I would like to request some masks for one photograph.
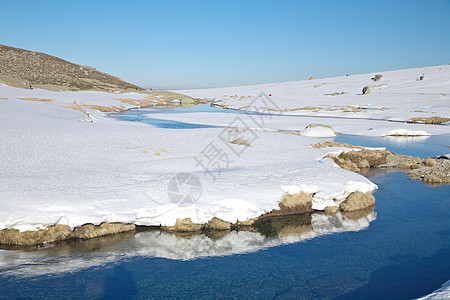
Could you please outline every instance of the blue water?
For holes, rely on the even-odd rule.
[[[181,112],[185,113],[192,112],[217,112],[226,113],[243,114],[246,112],[237,110],[225,109],[218,107],[212,106],[209,104],[200,104],[190,107],[163,108],[159,107],[146,108],[140,109],[134,109],[119,113],[111,114],[111,117],[116,118],[120,120],[137,122],[149,124],[160,128],[177,129],[185,129],[208,128],[213,128],[217,126],[185,123],[174,121],[155,119],[148,116],[152,113],[174,113]]]
[[[209,299],[214,298],[277,299],[411,299],[426,295],[437,289],[450,278],[450,186],[427,186],[419,181],[412,181],[402,173],[380,172],[375,170],[367,175],[380,189],[375,193],[377,218],[365,230],[327,235],[301,242],[273,247],[252,253],[196,259],[185,261],[137,255],[131,257],[125,252],[95,266],[61,272],[46,272],[41,275],[14,274],[22,267],[28,270],[37,270],[42,266],[54,265],[61,269],[65,262],[69,267],[82,259],[89,267],[89,262],[105,254],[103,249],[111,246],[96,244],[87,250],[78,250],[76,244],[50,250],[43,255],[32,256],[32,260],[20,260],[14,251],[9,251],[9,262],[15,262],[5,267],[0,263],[0,299],[36,298],[76,298],[113,299],[126,298],[147,299],[151,298],[172,299]],[[395,142],[381,138],[376,139],[350,136],[337,136],[336,141],[368,146],[382,146],[399,153],[426,157],[448,152],[448,136],[420,141]],[[30,255],[40,250],[28,249]]]
[[[436,157],[446,154],[450,152],[449,144],[450,146],[450,134],[426,137],[368,137],[339,134],[333,141],[368,147],[385,147],[389,150],[397,154],[418,156],[422,158],[429,157]],[[191,107],[165,108],[160,108],[156,107],[131,110],[111,115],[111,117],[126,121],[140,122],[156,126],[161,128],[180,129],[212,128],[217,126],[192,124],[168,120],[154,119],[150,117],[152,113],[169,113],[210,112],[240,114],[261,114],[256,112],[249,112],[212,106],[209,104],[200,104]]]
[[[366,299],[409,299],[430,293],[450,278],[450,186],[429,187],[418,181],[412,181],[401,173],[388,173],[370,178],[380,187],[376,197],[377,219],[365,230],[324,236],[303,242],[271,248],[254,253],[185,261],[136,256],[122,259],[79,271],[59,274],[50,274],[28,278],[17,277],[12,275],[0,276],[0,291],[4,298],[122,298],[126,297],[145,298],[257,298],[271,299],[275,298]],[[65,258],[70,262],[70,256]]]
[[[450,134],[425,137],[368,137],[348,135],[339,134],[333,141],[368,147],[386,147],[386,149],[392,151],[397,154],[406,155],[418,156],[422,158],[429,157],[438,157],[450,153],[450,148],[447,146],[450,145]]]

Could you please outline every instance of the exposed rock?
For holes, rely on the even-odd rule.
[[[384,77],[382,75],[378,74],[376,75],[375,75],[373,80],[376,81],[378,81],[382,79]]]
[[[312,80],[316,79],[312,76],[308,78],[310,79],[308,80]]]
[[[187,107],[185,108],[191,107],[195,105],[195,102],[193,98],[191,98],[183,97],[180,101],[182,107]]]
[[[341,203],[340,208],[343,212],[348,212],[366,209],[374,205],[375,201],[375,199],[373,195],[369,192],[364,194],[360,192],[356,192],[351,194],[350,194],[345,201]]]
[[[408,123],[430,124],[440,124],[445,123],[450,121],[450,118],[441,117],[437,116],[432,116],[434,117],[419,117],[408,120]]]
[[[339,207],[337,206],[326,206],[324,210],[325,214],[333,216],[334,215],[339,211]]]
[[[433,184],[450,184],[450,160],[446,159],[434,159],[428,158],[424,160],[423,164],[417,168],[413,169],[407,171],[407,175],[412,179],[417,180],[422,180],[426,183]]]
[[[343,92],[339,92],[324,94],[330,96],[334,96],[348,94],[348,92],[347,92],[341,91]]]
[[[371,90],[369,86],[365,86],[362,90],[362,94],[364,95],[372,93],[371,92]]]
[[[135,224],[107,223],[103,223],[99,225],[87,224],[76,228],[72,231],[68,225],[56,224],[57,225],[48,226],[47,229],[43,229],[34,231],[27,231],[21,232],[16,229],[5,229],[0,231],[0,244],[11,245],[17,245],[28,246],[70,239],[84,239],[91,238],[124,232],[135,230]]]
[[[35,231],[27,231],[21,232],[16,229],[5,229],[0,231],[0,244],[28,246],[46,243],[49,243],[57,241],[71,238],[72,231],[68,225],[57,224],[57,225],[50,226],[46,229],[39,230]]]
[[[242,145],[248,147],[250,147],[251,146],[249,142],[246,139],[242,138],[238,138],[234,140],[229,142],[229,143],[233,144]]]
[[[378,167],[387,163],[387,158],[392,152],[385,150],[376,150],[362,149],[358,151],[353,150],[346,152],[342,152],[340,155],[330,154],[326,156],[332,159],[336,164],[345,169],[351,171],[355,172],[360,170],[360,168]]]
[[[420,167],[422,165],[422,161],[423,160],[418,157],[414,157],[405,155],[399,155],[392,153],[391,154],[387,156],[387,160],[385,165],[382,166],[385,167],[392,167],[404,169],[412,169]]]
[[[318,143],[311,145],[314,148],[334,147],[344,147],[354,149],[365,149],[364,147],[351,145],[349,144],[336,142],[326,141],[327,142]]]
[[[357,165],[349,160],[347,160],[333,154],[328,154],[326,157],[330,158],[340,167],[344,169],[352,172],[356,172],[360,171],[360,170]]]
[[[439,177],[434,175],[428,174],[427,175],[423,175],[423,181],[426,183],[435,183],[439,184],[444,182],[443,181],[442,178]]]
[[[176,220],[176,224],[173,226],[163,226],[162,229],[165,230],[169,231],[186,232],[197,232],[203,230],[204,226],[205,225],[193,223],[191,219],[190,218],[186,218],[182,220],[178,219]]]
[[[254,224],[258,219],[259,218],[255,218],[247,220],[243,221],[240,221],[236,222],[235,226],[238,227],[246,227],[254,225]]]
[[[135,230],[135,224],[109,223],[103,223],[99,225],[88,224],[75,228],[72,234],[74,238],[87,239],[102,236],[124,232]]]
[[[430,158],[426,158],[423,160],[423,164],[428,167],[433,167],[437,165],[437,161],[434,159]]]
[[[312,199],[314,194],[310,193],[306,193],[302,191],[298,194],[289,195],[289,193],[285,193],[282,198],[279,204],[280,210],[271,212],[274,214],[281,214],[285,215],[292,214],[299,214],[313,211],[312,206]]]
[[[207,223],[206,227],[207,229],[218,230],[230,230],[231,228],[231,223],[229,222],[224,221],[218,218],[214,217]]]

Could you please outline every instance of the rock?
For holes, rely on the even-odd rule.
[[[0,244],[9,245],[13,245],[28,246],[54,242],[71,238],[72,230],[68,225],[56,224],[58,225],[48,226],[48,228],[35,231],[27,231],[21,232],[16,229],[5,229],[0,231]]]
[[[239,227],[243,226],[245,227],[249,226],[253,226],[254,224],[258,219],[259,218],[254,218],[252,219],[251,219],[243,221],[239,221],[235,224]]]
[[[308,212],[313,212],[312,205],[312,199],[314,194],[310,193],[306,193],[302,191],[298,194],[289,195],[289,193],[285,193],[282,198],[280,204],[279,202],[280,211],[276,212],[272,212],[274,213],[287,215],[288,214],[298,214]]]
[[[352,172],[356,172],[360,171],[356,164],[348,160],[342,159],[339,157],[333,154],[330,154],[325,157],[331,158],[339,167]]]
[[[347,198],[342,204],[341,202],[340,209],[344,212],[349,212],[364,209],[371,207],[375,203],[375,199],[371,193],[369,192],[364,194],[360,192],[357,192],[350,194]]]
[[[386,163],[383,167],[391,167],[405,169],[412,169],[420,167],[422,165],[422,161],[419,157],[415,157],[404,155],[399,155],[391,153],[387,157]]]
[[[362,94],[364,95],[372,93],[371,92],[370,88],[369,86],[365,86],[362,90]]]
[[[332,216],[337,215],[335,214],[339,211],[339,207],[337,206],[326,206],[324,210],[325,214]]]
[[[201,231],[204,227],[204,225],[200,224],[194,224],[190,218],[186,218],[182,220],[178,219],[176,220],[176,224],[173,226],[163,226],[162,229],[167,231],[188,232],[196,232]]]
[[[430,124],[440,124],[445,123],[450,121],[450,118],[435,116],[432,117],[419,117],[413,118],[407,121],[409,123]]]
[[[112,223],[101,223],[100,225],[86,224],[82,226],[75,228],[72,234],[74,238],[86,239],[113,234],[136,230],[134,224]]]
[[[214,217],[207,223],[206,227],[207,229],[218,230],[230,230],[231,228],[231,223],[229,222],[224,221],[218,218]]]
[[[434,183],[438,184],[443,183],[443,180],[440,178],[434,175],[424,175],[423,180],[426,183]]]
[[[308,80],[312,80],[316,79],[312,76],[308,78],[310,79]]]
[[[351,145],[349,144],[336,142],[326,141],[327,142],[318,143],[310,145],[314,148],[334,147],[342,147],[354,149],[365,149],[364,147]]]
[[[426,183],[435,184],[450,184],[450,161],[445,159],[425,159],[422,166],[421,164],[419,168],[414,168],[407,171],[407,175],[414,180],[422,180]]]
[[[185,97],[187,98],[182,98],[180,102],[181,106],[185,108],[193,107],[195,104],[195,103],[194,99],[190,98]]]
[[[347,152],[343,152],[337,156],[333,154],[327,155],[329,157],[338,165],[342,168],[346,169],[350,171],[357,171],[361,168],[377,167],[386,164],[388,155],[392,154],[392,152],[385,150],[378,150],[362,149],[358,151],[351,150]]]
[[[134,224],[111,223],[103,223],[99,225],[87,224],[76,228],[72,231],[68,225],[59,224],[53,225],[41,230],[20,232],[18,229],[5,229],[0,232],[0,244],[27,246],[36,245],[70,239],[85,239],[119,233],[130,231],[132,231],[136,228]]]
[[[435,159],[430,158],[426,158],[423,160],[423,164],[428,167],[433,167],[437,165],[437,163]]]
[[[248,147],[250,147],[251,146],[249,142],[245,139],[242,138],[238,138],[234,140],[229,142],[229,143],[233,144],[242,145]]]
[[[382,79],[384,77],[382,75],[378,74],[374,76],[374,81],[378,81]]]

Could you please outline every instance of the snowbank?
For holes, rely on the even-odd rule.
[[[0,204],[0,228],[14,228],[23,231],[41,229],[56,223],[68,225],[72,228],[88,223],[118,222],[142,225],[173,226],[177,219],[191,218],[194,223],[206,223],[214,217],[233,223],[254,218],[277,208],[284,192],[281,187],[285,185],[313,187],[318,192],[315,207],[320,208],[334,198],[343,199],[350,191],[348,182],[358,182],[361,190],[373,190],[377,187],[361,175],[352,173],[319,160],[329,150],[310,148],[311,139],[279,132],[269,132],[262,130],[248,130],[244,133],[222,128],[188,129],[163,129],[144,124],[120,121],[107,117],[102,113],[91,109],[89,117],[81,111],[63,107],[65,104],[81,98],[99,105],[108,105],[118,95],[94,92],[54,92],[38,90],[26,91],[0,86],[0,95],[9,99],[0,101]],[[189,173],[198,179],[199,186],[180,183],[176,191],[170,190],[170,183],[179,173]],[[26,101],[16,98],[32,92],[34,97],[55,99],[51,102]],[[250,147],[229,143],[242,134],[251,143]],[[177,193],[189,201],[182,203],[172,196]],[[120,95],[125,98],[139,95]]]
[[[413,136],[411,137],[418,136],[429,136],[431,135],[427,132],[420,130],[416,131],[405,129],[396,129],[394,130],[390,130],[387,134],[387,136]]]

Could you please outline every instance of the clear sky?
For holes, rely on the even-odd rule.
[[[166,89],[232,86],[306,79],[310,77],[324,77],[426,66],[450,63],[450,0],[359,1],[281,1],[210,0],[206,1],[113,1],[38,1],[0,0],[0,44],[46,53],[83,65],[89,65],[143,87]]]

